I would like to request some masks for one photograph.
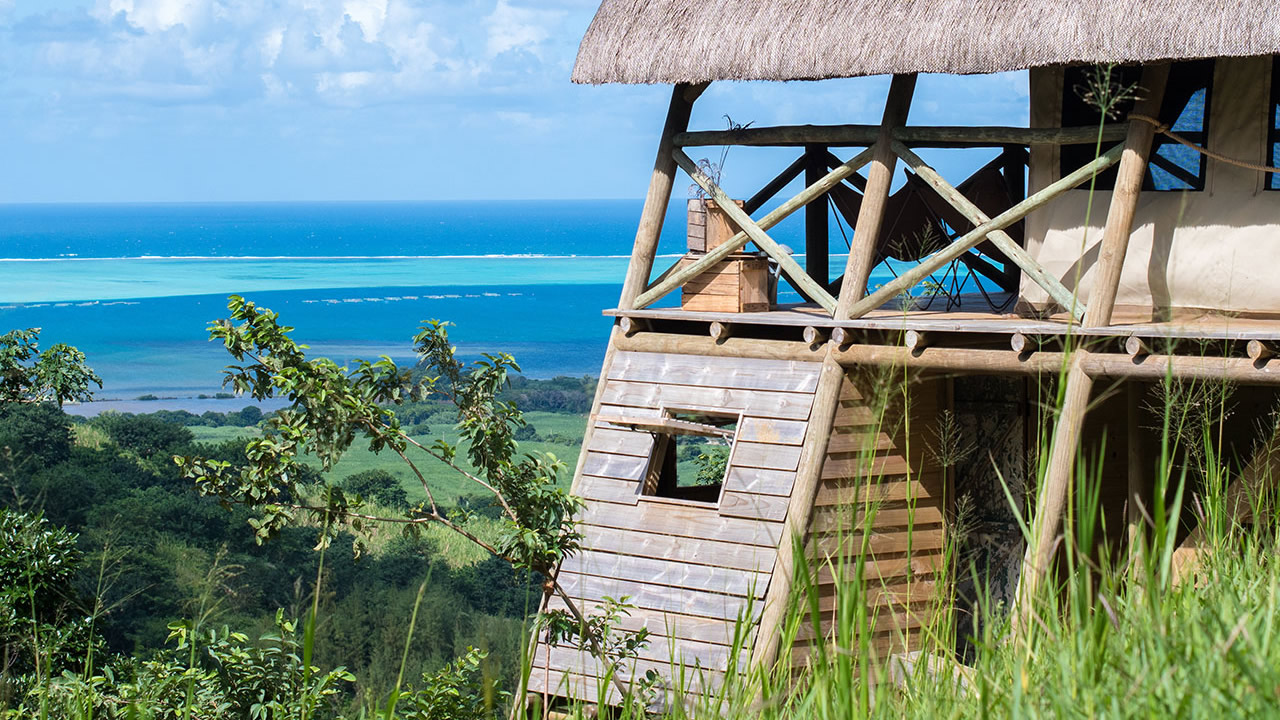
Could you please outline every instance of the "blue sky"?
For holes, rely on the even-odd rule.
[[[670,88],[656,86],[577,87],[568,81],[577,45],[597,5],[591,0],[0,0],[0,202],[387,200],[521,198],[636,198],[644,193]],[[760,125],[782,123],[877,122],[888,83],[885,77],[815,83],[720,83],[712,86],[695,109],[694,127],[721,128],[724,114]],[[910,122],[945,124],[1026,124],[1026,77],[1014,75],[921,78]],[[791,151],[735,149],[726,165],[726,185],[745,194],[791,160]],[[938,167],[957,173],[978,161],[951,153]]]

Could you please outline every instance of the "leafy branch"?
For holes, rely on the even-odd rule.
[[[92,398],[91,384],[102,388],[102,379],[87,365],[84,353],[71,346],[60,343],[40,352],[38,341],[40,328],[30,328],[23,330],[14,330],[0,336],[0,403],[30,403],[55,402],[60,406],[69,401],[85,402]]]
[[[384,355],[376,361],[357,360],[351,370],[325,358],[308,359],[306,349],[289,337],[293,328],[280,324],[279,314],[233,295],[228,302],[230,317],[210,324],[210,339],[221,341],[237,364],[226,367],[224,385],[256,399],[282,398],[291,403],[266,421],[261,437],[247,441],[243,463],[177,455],[174,460],[202,494],[215,497],[226,505],[242,505],[257,511],[250,522],[260,543],[304,517],[323,527],[319,544],[328,544],[345,526],[359,532],[367,523],[393,524],[414,536],[431,524],[441,525],[517,568],[544,576],[543,596],[558,595],[570,613],[566,619],[549,612],[561,630],[571,622],[578,636],[600,661],[614,668],[630,645],[611,643],[605,634],[617,624],[586,617],[554,577],[556,565],[579,549],[581,538],[572,520],[583,504],[555,483],[565,464],[551,455],[519,454],[514,432],[527,425],[519,408],[498,398],[519,366],[509,354],[488,355],[469,363],[459,359],[448,335],[449,323],[433,320],[423,325],[413,341],[425,374],[416,376]],[[316,456],[326,471],[359,439],[374,453],[390,450],[400,457],[423,488],[427,500],[396,515],[376,515],[362,510],[364,499],[326,482],[318,493],[307,484],[300,456]],[[503,510],[497,542],[486,542],[464,527],[469,516],[463,511],[443,511],[419,462],[428,458],[444,465],[484,491]],[[453,404],[460,441],[456,446],[440,438],[426,445],[404,431],[392,407],[432,398]],[[615,679],[625,697],[628,689]]]

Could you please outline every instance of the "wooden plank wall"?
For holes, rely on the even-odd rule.
[[[936,462],[938,417],[947,404],[946,382],[941,379],[915,379],[903,398],[902,378],[876,381],[871,370],[853,369],[846,376],[806,542],[818,608],[817,616],[804,621],[792,650],[792,666],[801,667],[813,656],[818,637],[833,638],[842,597],[852,597],[867,605],[869,644],[880,656],[905,649],[917,649],[922,628],[929,626],[941,606],[944,553],[945,474]],[[858,561],[863,562],[863,587],[855,587]],[[868,517],[872,524],[863,537]]]
[[[580,517],[583,551],[565,561],[557,577],[574,599],[588,610],[599,606],[604,597],[628,597],[637,608],[622,622],[624,629],[648,628],[653,640],[623,677],[653,669],[665,678],[673,678],[682,664],[686,681],[698,676],[713,686],[728,668],[735,623],[740,616],[755,620],[768,585],[807,428],[821,365],[816,363],[632,352],[618,352],[610,369],[581,475],[575,479],[576,491],[587,504]],[[724,410],[743,413],[719,506],[640,497],[639,489],[655,442],[652,433],[611,427],[600,417],[660,417],[664,408]],[[541,643],[535,650],[529,691],[597,701],[601,668],[588,653]],[[744,671],[750,656],[750,637],[736,663]],[[616,692],[606,686],[609,700],[616,702]],[[548,607],[563,607],[557,598]]]

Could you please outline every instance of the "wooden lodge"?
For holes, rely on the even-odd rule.
[[[582,42],[573,81],[584,83],[660,83],[674,86],[650,184],[615,319],[572,490],[584,499],[582,551],[563,562],[557,580],[585,610],[625,595],[635,606],[623,626],[648,628],[653,638],[638,660],[616,669],[622,681],[683,665],[698,686],[715,686],[728,673],[789,655],[801,667],[824,627],[803,629],[791,647],[779,643],[800,551],[814,570],[823,613],[842,578],[832,559],[864,562],[865,601],[876,617],[869,646],[883,654],[916,650],[922,628],[960,605],[956,587],[943,588],[953,516],[962,497],[995,516],[1009,503],[998,482],[1033,512],[1029,548],[1018,531],[992,529],[991,572],[1004,574],[1005,601],[1012,606],[1051,576],[1063,518],[1086,455],[1100,477],[1102,514],[1119,544],[1149,504],[1155,466],[1145,400],[1161,382],[1199,380],[1262,388],[1238,398],[1232,452],[1257,473],[1260,440],[1244,430],[1274,409],[1280,367],[1280,173],[1280,15],[1274,0],[1197,4],[1185,0],[826,2],[605,0]],[[690,111],[711,81],[816,79],[892,75],[881,124],[689,129]],[[927,127],[909,123],[917,73],[971,74],[1028,69],[1030,127]],[[797,159],[752,198],[732,200],[690,158],[701,148],[728,145],[794,147]],[[590,701],[618,695],[590,654],[538,641],[528,692]],[[710,210],[691,206],[690,253],[667,268],[654,268],[657,245],[680,169],[711,199]],[[962,182],[945,179],[916,153],[920,149],[986,148],[994,160]],[[949,272],[977,277],[983,291],[921,302],[920,284]],[[854,229],[844,273],[831,278],[831,207]],[[794,257],[770,237],[770,229],[795,212],[805,216],[805,247]],[[716,443],[727,449],[723,468],[707,464],[700,484],[690,481],[692,453]],[[770,265],[806,302],[772,303],[762,262]],[[979,452],[947,458],[934,447],[951,432]],[[871,270],[888,259],[897,263],[897,279],[868,288]],[[1110,84],[1085,91],[1098,63],[1112,65]],[[805,189],[780,204],[770,199],[800,177]],[[728,224],[730,235],[710,241],[714,223]],[[677,307],[654,307],[666,296],[683,298]]]

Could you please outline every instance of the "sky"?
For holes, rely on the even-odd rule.
[[[578,46],[598,3],[591,0],[0,0],[0,202],[148,202],[436,200],[631,198],[643,197],[671,88],[662,86],[577,86],[568,81]],[[713,84],[694,107],[693,128],[718,129],[730,118],[759,125],[790,123],[878,123],[889,79],[881,77],[818,82]],[[922,76],[917,89],[911,124],[1027,124],[1026,75],[1012,74],[966,77]],[[795,151],[736,148],[725,164],[725,187],[748,194],[793,159]],[[944,173],[961,174],[981,159],[954,153],[936,159]]]

